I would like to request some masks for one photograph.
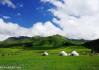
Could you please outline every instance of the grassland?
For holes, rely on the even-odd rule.
[[[99,56],[97,55],[91,56],[90,57],[89,52],[92,50],[88,49],[82,47],[76,48],[76,45],[74,48],[74,46],[72,47],[62,48],[52,49],[46,50],[41,50],[25,49],[19,48],[21,49],[17,48],[0,48],[0,67],[1,67],[0,69],[3,70],[99,70]],[[80,56],[75,57],[73,56],[67,56],[61,57],[63,56],[59,56],[59,52],[63,50],[66,51],[68,53],[73,52],[71,51],[75,50],[80,53]],[[49,54],[49,56],[42,56],[42,53],[45,51],[47,51]],[[88,55],[83,55],[83,52],[86,52],[87,54]],[[14,67],[15,65],[15,68],[11,68],[11,66]]]

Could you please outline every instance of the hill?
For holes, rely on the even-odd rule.
[[[99,39],[95,40],[94,40],[84,43],[83,46],[85,46],[87,48],[92,49],[92,52],[96,52],[99,53]]]
[[[11,47],[20,47],[18,46],[23,47],[28,47],[28,48],[32,47],[33,48],[34,47],[35,48],[39,47],[37,48],[46,48],[44,47],[51,48],[55,48],[62,47],[66,46],[64,47],[69,46],[78,46],[84,43],[84,41],[80,40],[71,40],[66,38],[59,35],[52,35],[54,36],[45,37],[35,36],[31,38],[29,37],[23,37],[25,36],[17,37],[13,37],[9,38],[4,41],[0,42],[0,47],[5,48],[3,47],[8,47],[6,48]]]

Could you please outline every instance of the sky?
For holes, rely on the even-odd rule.
[[[32,37],[38,35],[36,36],[41,36],[45,37],[54,35],[58,34],[63,36],[67,38],[74,39],[82,39],[91,40],[98,39],[99,37],[99,0],[0,0],[0,41],[2,41],[8,38],[8,37],[12,37],[27,36]]]

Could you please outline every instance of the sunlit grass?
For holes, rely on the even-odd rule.
[[[13,48],[1,48],[0,50],[0,54],[4,54],[4,56],[0,55],[0,66],[18,66],[22,68],[19,70],[99,70],[99,56],[97,55],[92,56],[88,55],[81,55],[76,57],[70,56],[64,56],[66,57],[59,56],[59,52],[63,50],[67,52],[68,53],[73,52],[71,51],[75,50],[81,54],[82,52],[86,52],[89,53],[90,51],[90,49],[83,48],[79,47],[79,48],[74,47],[71,47],[67,48],[59,48],[55,49],[43,50],[32,50],[34,49],[30,50],[17,49]],[[46,51],[49,53],[49,56],[42,56],[42,54],[45,50]],[[8,70],[4,68],[2,69],[0,70]],[[17,68],[13,70],[18,70]],[[8,54],[10,55],[7,55]]]

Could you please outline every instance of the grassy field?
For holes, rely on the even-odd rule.
[[[89,55],[84,55],[81,53],[86,52],[88,54],[89,54],[90,50],[91,49],[88,49],[80,47],[79,48],[73,47],[70,47],[66,48],[59,48],[55,49],[43,50],[32,50],[34,49],[30,50],[29,49],[27,50],[22,49],[10,48],[1,48],[0,51],[0,70],[99,70],[99,56],[97,55],[91,56]],[[75,57],[77,56],[59,56],[59,52],[63,50],[66,51],[68,53],[73,52],[71,51],[75,50],[80,53],[80,56]],[[42,56],[42,54],[45,50],[46,51],[49,53],[49,56]]]

